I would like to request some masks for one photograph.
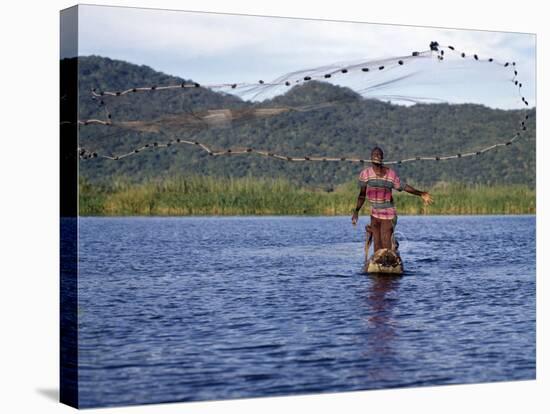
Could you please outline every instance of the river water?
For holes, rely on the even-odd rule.
[[[78,347],[80,407],[89,407],[266,396],[535,379],[535,216],[405,216],[400,218],[397,229],[406,272],[402,277],[363,274],[364,219],[354,228],[349,217],[281,217],[79,218]]]

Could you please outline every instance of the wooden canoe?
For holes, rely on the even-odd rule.
[[[370,225],[366,225],[366,231],[365,258],[366,261],[365,266],[365,272],[370,273],[401,275],[404,272],[402,260],[398,252],[398,245],[394,238],[392,238],[392,244],[393,248],[391,249],[384,248],[374,252],[373,256],[369,258],[369,252],[373,236]]]
[[[398,253],[398,252],[388,249],[380,249],[369,259],[367,261],[365,269],[367,273],[379,273],[399,275],[404,273],[402,260]]]

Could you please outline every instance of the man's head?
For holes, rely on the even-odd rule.
[[[382,165],[384,156],[383,151],[380,147],[376,147],[372,149],[371,154],[371,161],[373,164]]]

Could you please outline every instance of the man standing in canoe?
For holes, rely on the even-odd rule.
[[[372,166],[361,171],[359,178],[361,187],[357,202],[356,208],[352,217],[352,224],[356,225],[358,218],[358,214],[366,199],[371,203],[371,221],[370,225],[374,240],[374,252],[384,248],[392,249],[392,238],[393,232],[397,219],[397,215],[392,196],[392,190],[405,191],[414,195],[420,196],[426,205],[430,205],[433,201],[431,196],[428,192],[420,191],[401,181],[397,174],[394,170],[383,165],[383,152],[381,148],[375,147],[371,153],[371,160]]]

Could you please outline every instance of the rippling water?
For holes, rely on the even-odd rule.
[[[467,217],[400,217],[398,227],[406,273],[401,277],[362,274],[365,219],[354,229],[348,217],[145,218],[80,218],[79,333],[79,374],[80,406],[86,407],[376,389],[380,388],[535,379],[535,216]]]

